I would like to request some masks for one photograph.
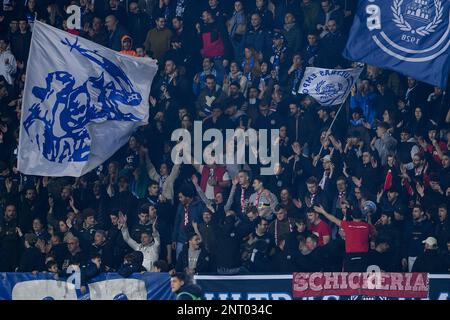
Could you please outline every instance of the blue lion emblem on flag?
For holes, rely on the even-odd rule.
[[[133,114],[123,112],[123,107],[138,107],[142,101],[141,94],[136,91],[131,81],[120,67],[101,55],[97,51],[84,48],[78,43],[78,38],[72,43],[66,38],[60,42],[67,47],[69,52],[75,51],[94,63],[102,69],[101,74],[90,76],[80,85],[76,86],[76,80],[72,74],[66,71],[56,71],[48,73],[43,86],[35,86],[30,89],[37,102],[29,106],[24,106],[28,111],[28,115],[23,122],[24,130],[33,142],[38,145],[39,150],[46,159],[53,162],[83,162],[88,160],[91,147],[91,139],[88,128],[89,123],[100,123],[107,120],[128,121],[138,122],[144,120]],[[38,134],[30,133],[31,126],[39,121],[43,125]],[[104,79],[106,74],[110,76],[108,80]]]

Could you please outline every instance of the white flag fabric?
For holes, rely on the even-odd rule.
[[[362,71],[362,68],[350,69],[329,69],[309,67],[305,69],[305,72],[299,88],[299,93],[311,96],[320,104],[324,106],[329,106],[341,104],[345,101],[352,87],[355,83]]]
[[[100,165],[125,144],[137,127],[148,123],[149,112],[148,99],[152,82],[157,70],[157,61],[149,58],[138,58],[124,55],[85,39],[36,21],[33,31],[23,99],[18,154],[18,170],[24,174],[47,176],[70,176],[79,177]]]

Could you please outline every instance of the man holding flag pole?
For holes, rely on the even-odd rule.
[[[348,69],[330,69],[307,67],[299,88],[299,93],[308,95],[315,99],[321,106],[329,106],[340,105],[328,129],[330,132],[352,89],[360,75],[363,69],[360,65],[356,68]],[[316,165],[324,147],[322,146],[316,159],[314,165]]]

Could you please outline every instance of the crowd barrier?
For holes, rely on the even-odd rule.
[[[381,279],[373,279],[362,273],[297,273],[288,275],[244,275],[232,276],[196,275],[193,280],[203,288],[205,300],[409,300],[414,299],[449,300],[450,286],[450,275],[439,275],[403,273],[383,273]],[[76,280],[70,278],[64,281],[60,280],[55,280],[53,275],[48,273],[0,273],[0,300],[171,300],[175,299],[170,287],[170,276],[166,273],[150,273],[134,274],[128,278],[123,278],[115,273],[105,273],[91,280],[86,286],[87,291],[83,294],[76,285]]]

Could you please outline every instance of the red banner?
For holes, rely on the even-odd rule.
[[[293,298],[324,296],[330,295],[347,296],[353,296],[357,295],[362,296],[392,297],[401,298],[427,298],[429,286],[428,277],[428,273],[357,273],[335,272],[320,272],[316,273],[294,273],[293,278]]]

